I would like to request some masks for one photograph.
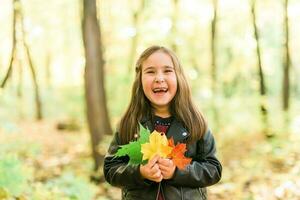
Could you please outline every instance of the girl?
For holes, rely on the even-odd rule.
[[[122,199],[139,200],[183,200],[207,199],[206,187],[217,183],[221,178],[222,167],[215,155],[216,151],[215,142],[213,136],[209,130],[203,116],[194,105],[191,98],[191,92],[181,66],[175,54],[167,48],[158,46],[152,46],[145,50],[139,58],[136,64],[136,75],[132,90],[132,95],[129,107],[121,119],[118,130],[113,139],[104,160],[104,172],[105,178],[111,185],[121,187],[122,189]],[[150,160],[144,165],[127,165],[129,160],[128,156],[118,157],[113,157],[120,145],[126,144],[138,137],[138,122],[151,131],[156,130],[160,132],[165,133],[168,138],[173,137],[175,145],[178,142],[187,144],[187,149],[186,156],[192,158],[192,162],[183,170],[177,169],[172,160],[167,159],[163,159],[157,156]]]

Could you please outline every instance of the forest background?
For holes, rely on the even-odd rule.
[[[0,199],[120,199],[120,190],[104,182],[102,171],[102,161],[116,126],[129,101],[134,74],[134,63],[140,53],[147,47],[154,44],[167,46],[175,51],[179,58],[190,83],[195,102],[205,115],[217,140],[218,154],[224,166],[223,175],[221,182],[209,188],[210,199],[300,199],[300,159],[298,147],[300,140],[300,83],[298,79],[300,75],[300,0],[276,0],[244,1],[234,0],[172,0],[158,1],[134,0],[130,1],[104,0],[58,0],[49,1],[27,0],[0,0],[0,189]]]

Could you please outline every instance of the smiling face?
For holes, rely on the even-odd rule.
[[[154,109],[155,114],[164,117],[170,116],[169,107],[170,103],[174,97],[176,93],[177,89],[177,79],[173,63],[171,57],[166,53],[162,51],[156,51],[147,58],[142,64],[142,84],[144,93],[151,103],[151,104]]]

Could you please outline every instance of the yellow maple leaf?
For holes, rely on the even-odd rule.
[[[147,159],[151,160],[155,155],[158,155],[163,158],[167,158],[167,156],[171,153],[172,149],[173,148],[168,145],[168,140],[166,136],[156,131],[154,131],[150,134],[149,138],[149,142],[141,145],[141,151],[143,154],[143,160],[147,160]]]

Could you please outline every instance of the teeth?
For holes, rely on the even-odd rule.
[[[167,88],[156,88],[152,90],[155,92],[166,92],[167,90]]]

